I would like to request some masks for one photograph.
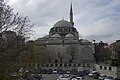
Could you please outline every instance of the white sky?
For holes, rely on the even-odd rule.
[[[42,37],[50,33],[49,32],[49,31],[57,21],[61,20],[62,17],[64,17],[64,19],[69,21],[69,10],[71,2],[72,2],[73,6],[75,27],[76,27],[79,32],[82,36],[82,38],[87,38],[85,39],[91,40],[95,39],[97,41],[102,41],[110,43],[116,40],[120,39],[120,0],[5,0],[10,6],[14,8],[14,10],[24,16],[28,16],[31,20],[34,25],[35,25],[34,29],[35,31],[34,36],[35,37],[31,39],[36,39],[40,37]]]

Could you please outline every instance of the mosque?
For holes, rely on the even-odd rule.
[[[71,3],[70,10],[70,21],[65,20],[63,19],[55,23],[51,29],[50,28],[49,35],[47,35],[41,38],[38,38],[35,42],[35,51],[38,52],[39,52],[39,50],[43,49],[43,48],[47,50],[45,50],[47,55],[48,55],[48,61],[46,63],[50,64],[52,67],[55,63],[55,66],[65,66],[63,65],[68,66],[65,64],[69,64],[69,68],[71,65],[72,64],[74,64],[74,66],[82,66],[83,64],[89,67],[89,66],[93,66],[90,64],[94,63],[94,59],[95,49],[94,44],[86,39],[80,39],[79,37],[79,33],[77,29],[75,28],[73,20],[73,14],[72,5]],[[48,64],[47,66],[49,66]]]

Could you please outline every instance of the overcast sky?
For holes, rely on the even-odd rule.
[[[80,34],[80,37],[83,38],[87,39],[91,41],[94,39],[97,41],[102,41],[110,43],[115,41],[116,40],[120,39],[120,0],[5,0],[10,6],[14,8],[14,10],[24,16],[28,16],[31,20],[34,25],[35,25],[34,29],[35,31],[33,40],[34,39],[38,39],[36,38],[42,37],[48,34],[49,34],[50,27],[51,29],[55,23],[60,20],[64,17],[64,19],[69,21],[69,12],[71,1],[73,5],[73,10],[75,27],[76,27]]]

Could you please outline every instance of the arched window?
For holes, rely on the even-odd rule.
[[[82,64],[78,64],[78,67],[82,66],[80,65]]]
[[[46,67],[50,66],[48,65],[50,64],[46,64]]]
[[[71,64],[69,64],[69,67],[71,67]]]
[[[67,67],[66,63],[65,65],[64,63],[64,67]]]
[[[51,64],[51,67],[53,67],[53,64]]]
[[[73,64],[74,67],[76,67],[76,64]]]
[[[55,64],[55,67],[59,66],[57,65],[59,64]]]
[[[64,28],[62,28],[62,32],[64,32]]]
[[[55,59],[55,63],[58,63],[58,61],[59,60]]]
[[[57,28],[55,28],[55,32],[57,32]]]
[[[60,64],[60,67],[62,67],[62,64]]]
[[[69,63],[72,63],[72,60],[69,60]]]
[[[57,32],[59,32],[59,28],[57,28]]]

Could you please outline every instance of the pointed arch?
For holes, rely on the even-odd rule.
[[[81,60],[86,61],[94,61],[94,59],[93,50],[89,47],[85,47],[83,48],[82,48],[80,56]]]

